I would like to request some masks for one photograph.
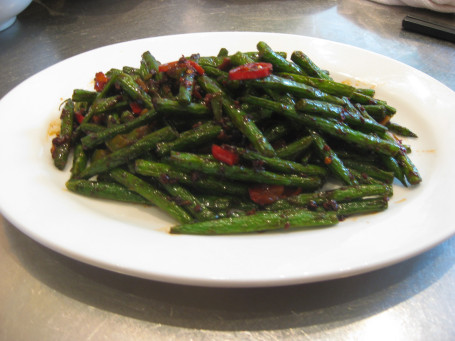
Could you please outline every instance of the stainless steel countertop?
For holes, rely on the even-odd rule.
[[[227,289],[194,287],[156,282],[122,275],[92,267],[58,254],[33,241],[0,216],[0,340],[228,340],[232,339],[253,340],[451,340],[455,339],[455,238],[450,239],[423,254],[393,266],[358,276],[311,284],[272,288]],[[87,50],[114,43],[151,36],[208,31],[256,31],[290,33],[328,39],[356,46],[394,58],[426,73],[455,90],[455,44],[401,30],[401,21],[408,13],[454,25],[455,15],[438,13],[407,7],[390,7],[363,0],[315,1],[167,0],[90,0],[75,1],[61,0],[36,0],[20,15],[14,26],[0,33],[0,98],[31,75],[57,62]]]

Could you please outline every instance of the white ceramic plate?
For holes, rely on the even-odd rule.
[[[393,264],[418,254],[440,243],[455,232],[455,227],[450,218],[449,206],[454,185],[453,167],[454,143],[453,133],[455,93],[432,78],[406,65],[371,52],[334,42],[301,36],[267,33],[225,32],[167,36],[134,41],[103,47],[63,61],[35,75],[11,91],[0,101],[0,208],[3,215],[22,231],[47,247],[78,260],[103,268],[139,277],[184,284],[239,287],[244,286],[266,286],[303,283],[338,278],[366,272]],[[395,185],[395,193],[386,212],[347,220],[335,227],[316,230],[229,236],[188,236],[167,234],[167,228],[174,222],[156,209],[89,199],[67,192],[64,185],[70,171],[60,172],[53,167],[50,156],[49,123],[58,118],[60,101],[71,96],[73,88],[89,87],[95,73],[126,65],[138,67],[141,54],[148,49],[161,62],[176,60],[181,56],[198,52],[202,55],[215,55],[222,46],[231,52],[255,50],[256,42],[265,41],[274,49],[284,51],[302,50],[323,68],[328,69],[337,80],[349,80],[355,84],[376,86],[377,96],[399,109],[395,121],[409,127],[419,135],[419,140],[405,141],[413,147],[412,157],[424,180],[420,186],[408,190]]]

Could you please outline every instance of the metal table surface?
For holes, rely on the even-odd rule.
[[[22,233],[4,218],[0,216],[0,340],[226,340],[234,339],[251,340],[328,340],[453,340],[455,336],[455,238],[449,239],[425,253],[398,264],[366,274],[324,282],[272,288],[207,288],[170,284],[134,278],[89,266],[56,253],[42,246]],[[394,58],[426,73],[455,90],[455,44],[401,30],[401,21],[405,15],[412,14],[450,24],[455,24],[455,16],[407,7],[390,7],[363,0],[266,1],[216,0],[90,0],[75,1],[61,0],[35,0],[19,17],[15,25],[0,33],[0,98],[30,76],[59,61],[85,51],[109,44],[152,36],[207,31],[259,31],[289,33],[323,38],[363,48]]]

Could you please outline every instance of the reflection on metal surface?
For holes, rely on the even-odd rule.
[[[362,340],[376,341],[389,340],[405,340],[409,334],[406,333],[405,322],[398,315],[403,313],[398,307],[391,311],[386,311],[370,317],[357,323],[357,329],[355,333],[355,339]]]

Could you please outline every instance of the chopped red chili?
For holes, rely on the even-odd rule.
[[[80,124],[81,124],[84,118],[84,116],[80,113],[75,113],[74,116],[76,121]]]
[[[302,189],[300,187],[296,188],[289,187],[285,187],[284,194],[283,192],[283,197],[287,197],[296,196],[302,193]]]
[[[142,111],[143,110],[141,106],[136,102],[130,102],[129,105],[131,109],[134,114],[140,114]]]
[[[94,87],[97,92],[98,92],[102,91],[109,80],[109,78],[102,72],[97,72],[95,75],[95,85]]]
[[[234,68],[229,71],[229,80],[238,80],[255,79],[262,78],[266,77],[271,74],[273,70],[273,66],[269,63],[259,62],[249,63]]]
[[[332,163],[332,158],[328,156],[327,155],[324,159],[324,164],[329,165]]]
[[[256,203],[260,205],[265,205],[270,204],[282,198],[284,191],[284,186],[280,185],[260,185],[249,188],[249,195],[251,200]]]
[[[188,60],[187,62],[195,69],[197,73],[201,75],[205,73],[205,71],[199,64],[192,60]]]
[[[180,61],[175,61],[164,64],[160,64],[158,68],[159,72],[167,72],[177,67],[187,65],[187,67],[191,67],[192,68],[199,74],[204,74],[205,72],[204,70],[199,64],[192,60],[185,60],[184,64]]]
[[[225,71],[223,70],[228,70],[231,66],[231,59],[229,57],[225,57],[222,62],[218,67],[218,69],[222,70]]]
[[[171,69],[175,67],[177,65],[178,61],[173,61],[175,62],[171,62],[164,64],[159,65],[158,70],[160,72],[167,72]]]
[[[237,164],[239,160],[239,155],[233,151],[229,150],[226,149],[220,146],[213,144],[212,147],[212,155],[213,155],[215,159],[231,166]]]

